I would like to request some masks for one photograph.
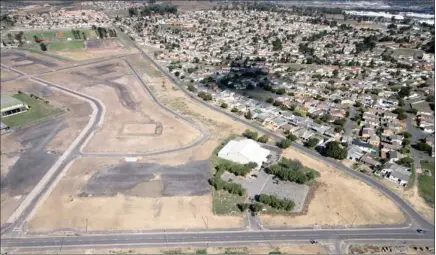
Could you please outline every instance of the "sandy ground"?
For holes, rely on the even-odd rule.
[[[112,48],[110,49],[96,49],[90,50],[90,49],[79,51],[60,51],[56,52],[57,55],[74,60],[79,61],[93,59],[97,58],[106,57],[122,54],[134,53],[138,51],[133,49],[117,48]]]
[[[55,74],[44,75],[44,78],[71,88],[100,99],[106,108],[105,119],[102,128],[97,131],[95,135],[84,149],[85,152],[94,153],[135,153],[159,151],[177,148],[189,145],[193,143],[200,138],[200,132],[188,123],[178,119],[152,102],[150,97],[140,83],[131,73],[131,71],[125,63],[120,61],[109,61],[101,64],[87,66]],[[130,133],[125,133],[125,124],[132,124],[134,123],[160,123],[161,129],[157,129],[155,135],[147,136],[140,134],[135,136]],[[105,70],[98,71],[97,68],[103,66],[113,64],[109,69],[109,73],[103,74]],[[77,75],[78,71],[91,76],[101,78],[94,81],[82,75]],[[114,81],[118,88],[114,87]],[[121,87],[124,91],[120,92]],[[110,84],[106,81],[113,82]]]
[[[3,80],[5,80],[17,77],[19,75],[15,73],[4,69],[1,69],[0,78]]]
[[[50,142],[45,149],[61,154],[72,142],[87,123],[91,109],[87,103],[56,90],[45,87],[27,80],[19,80],[0,84],[2,93],[11,94],[15,94],[20,90],[29,94],[34,94],[50,101],[51,104],[67,112],[61,117],[68,126],[57,134]],[[19,158],[19,152],[26,148],[21,145],[15,138],[11,132],[9,134],[1,136],[1,147],[2,152],[1,159],[1,169],[2,177],[6,175],[9,170]],[[1,223],[6,222],[9,217],[24,198],[26,196],[18,196],[12,197],[2,193],[1,196]],[[12,158],[3,154],[5,153],[12,154]]]
[[[20,50],[8,50],[4,53],[8,56],[2,56],[1,59],[2,64],[7,66],[12,67],[20,71],[27,73],[36,73],[40,72],[44,70],[48,70],[68,65],[68,63],[63,61],[46,56],[42,54],[31,53],[26,51]],[[15,53],[25,56],[21,60],[17,59],[21,56],[15,54]],[[47,66],[42,63],[49,63],[54,66]],[[23,66],[17,66],[23,64],[30,64]],[[10,53],[14,54],[8,55]]]
[[[247,247],[210,247],[205,249],[203,248],[171,248],[167,249],[159,248],[135,248],[135,247],[123,249],[95,249],[75,250],[63,249],[61,254],[80,254],[78,253],[87,254],[178,254],[195,254],[199,250],[207,250],[207,254],[218,254],[231,253],[235,254],[239,253],[252,254],[267,254],[273,251],[279,251],[283,254],[326,254],[327,252],[322,246],[318,245],[279,245],[271,247],[269,246],[258,246],[254,245]],[[43,254],[50,254],[54,251],[47,251],[45,252],[37,252]],[[26,254],[31,252],[18,251],[17,252]]]
[[[29,231],[48,231],[63,228],[72,228],[84,231],[88,220],[88,230],[123,230],[146,229],[205,228],[225,228],[242,226],[242,217],[227,217],[214,216],[212,212],[212,199],[210,195],[204,196],[174,197],[148,198],[118,195],[111,197],[79,197],[80,192],[94,173],[103,168],[120,163],[123,159],[81,159],[75,161],[65,176],[56,187],[29,223]],[[182,161],[183,156],[175,157]]]
[[[317,179],[321,185],[310,204],[306,215],[290,217],[282,216],[260,216],[263,223],[270,226],[281,226],[286,225],[295,226],[318,225],[353,225],[380,224],[397,224],[403,222],[405,218],[397,206],[390,200],[374,189],[360,181],[349,176],[337,169],[328,166],[291,148],[285,151],[284,156],[293,159],[298,159],[306,166],[318,170],[322,176]]]

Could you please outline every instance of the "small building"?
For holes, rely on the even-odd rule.
[[[218,153],[218,157],[235,162],[241,164],[246,164],[252,162],[257,163],[259,169],[263,163],[268,161],[268,156],[270,155],[270,151],[266,149],[261,147],[258,143],[250,139],[245,139],[237,141],[233,139],[225,145]]]
[[[19,100],[15,98],[5,94],[1,94],[1,117],[6,117],[10,116],[24,112],[26,112],[28,108],[28,106]]]
[[[394,163],[388,163],[381,172],[381,176],[393,182],[401,185],[405,187],[407,185],[409,178],[411,174],[410,169]]]

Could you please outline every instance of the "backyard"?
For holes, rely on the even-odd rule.
[[[51,105],[46,101],[32,97],[24,93],[20,93],[12,96],[26,104],[30,107],[26,112],[11,116],[3,118],[0,120],[8,126],[12,128],[21,126],[25,126],[39,123],[60,114],[64,111]]]
[[[421,164],[422,169],[424,173],[418,176],[418,186],[420,195],[423,197],[427,204],[428,204],[433,207],[434,207],[435,199],[435,180],[434,176],[435,172],[435,165],[434,161],[430,162],[431,161],[422,161]]]

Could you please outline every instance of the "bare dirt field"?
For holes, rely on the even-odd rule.
[[[72,60],[79,61],[93,59],[104,57],[114,56],[116,55],[132,53],[136,53],[137,51],[133,49],[119,48],[110,48],[108,49],[89,49],[81,51],[60,51],[55,53],[58,55]]]
[[[1,87],[2,93],[11,94],[15,94],[20,90],[26,93],[36,95],[50,101],[50,103],[64,110],[66,113],[55,119],[50,120],[29,127],[18,129],[1,137],[1,171],[2,175],[1,206],[1,223],[6,222],[8,218],[18,205],[39,181],[52,165],[58,157],[62,154],[89,120],[90,108],[87,103],[58,91],[32,82],[28,80],[21,80],[2,83]]]
[[[52,74],[44,76],[49,80],[59,83],[97,98],[101,100],[106,108],[105,120],[102,128],[98,131],[85,148],[85,152],[100,153],[138,153],[168,150],[190,145],[200,138],[200,131],[194,128],[191,124],[177,118],[152,102],[150,97],[137,79],[132,75],[129,67],[123,61],[111,61],[101,64],[80,68],[59,74]],[[154,135],[134,134],[125,131],[125,126],[135,124],[156,124]]]
[[[40,72],[43,70],[49,70],[53,68],[58,68],[67,65],[67,63],[50,57],[39,54],[31,53],[26,51],[12,50],[8,50],[1,53],[1,58],[2,64],[7,66],[12,67],[20,71],[27,73],[35,73]]]
[[[120,159],[87,159],[83,158],[75,161],[67,173],[43,204],[29,224],[29,231],[49,231],[64,228],[71,228],[79,230],[85,230],[86,219],[88,223],[88,230],[170,229],[183,228],[206,228],[206,223],[209,228],[217,228],[240,227],[242,223],[242,219],[238,217],[222,217],[214,216],[212,212],[212,199],[210,195],[194,196],[154,197],[148,191],[142,190],[141,196],[134,194],[125,195],[118,193],[112,196],[92,196],[84,195],[83,191],[88,183],[92,183],[93,176],[103,175],[101,170],[120,164],[126,164]],[[154,177],[154,180],[169,179],[163,174],[159,177]],[[157,189],[161,188],[157,185],[151,185]],[[184,189],[190,189],[188,184]],[[135,192],[135,186],[130,190]],[[124,182],[130,179],[125,177]]]
[[[337,169],[331,167],[295,150],[292,148],[285,150],[284,156],[293,159],[298,159],[306,166],[319,171],[321,175],[317,180],[320,184],[315,196],[309,205],[307,215],[287,217],[288,216],[270,216],[266,215],[260,217],[263,223],[270,226],[295,226],[318,225],[356,225],[379,224],[396,224],[404,222],[404,216],[397,206],[393,202],[383,195],[366,184],[349,176]]]
[[[3,81],[14,78],[20,76],[17,73],[9,71],[5,69],[1,69],[1,73],[0,75],[1,81]]]
[[[254,246],[242,247],[220,247],[198,248],[170,248],[166,249],[158,248],[134,248],[136,247],[121,249],[87,249],[77,250],[63,249],[59,254],[77,254],[81,253],[90,254],[197,254],[201,251],[205,251],[209,254],[223,254],[227,253],[232,254],[267,254],[271,252],[279,251],[283,254],[326,254],[327,250],[323,247],[319,245],[274,245],[273,247],[267,246],[260,246],[252,245]],[[38,253],[45,254],[52,254],[54,251],[38,251]],[[16,252],[27,254],[30,252],[18,250]]]

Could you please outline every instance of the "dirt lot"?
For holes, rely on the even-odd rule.
[[[1,69],[1,73],[0,75],[1,81],[3,81],[14,78],[20,76],[17,73],[9,71],[5,69]]]
[[[118,55],[123,54],[136,53],[137,51],[133,49],[127,50],[129,49],[121,48],[111,48],[109,49],[90,49],[79,51],[62,51],[56,52],[57,55],[73,60],[79,61],[93,59]]]
[[[185,121],[179,120],[152,102],[150,97],[137,79],[131,73],[131,69],[122,61],[110,61],[101,64],[79,68],[56,74],[45,75],[47,79],[64,85],[100,99],[106,107],[106,112],[103,126],[90,141],[84,151],[95,153],[138,153],[167,150],[189,145],[193,143],[200,138],[200,132]],[[135,135],[130,132],[125,133],[125,125],[135,123],[142,124],[147,123],[156,125],[155,134],[146,136],[143,134]]]
[[[227,253],[232,254],[267,254],[274,251],[279,251],[283,254],[325,254],[328,252],[322,246],[316,245],[278,245],[273,247],[267,246],[258,246],[254,245],[247,247],[210,247],[205,249],[203,248],[171,248],[167,249],[157,248],[138,248],[114,249],[97,249],[75,250],[63,249],[60,254],[77,254],[81,253],[90,254],[195,254],[200,251],[206,250],[208,254],[223,254]],[[45,254],[52,254],[54,251],[38,251],[38,253]],[[26,254],[27,253],[19,250],[17,252]]]
[[[40,72],[43,70],[49,70],[53,68],[59,68],[68,64],[59,60],[48,57],[41,54],[37,54],[24,51],[14,50],[8,50],[1,53],[1,60],[2,64],[7,66],[12,67],[20,71],[27,73],[35,73]]]
[[[82,159],[75,161],[67,173],[43,204],[29,224],[29,231],[48,231],[63,228],[72,228],[81,230],[85,228],[86,219],[88,219],[88,230],[113,230],[136,229],[162,229],[191,228],[206,228],[205,221],[210,228],[224,228],[241,226],[243,220],[238,217],[222,217],[214,216],[212,212],[212,199],[210,195],[194,196],[160,197],[152,198],[118,194],[112,197],[83,197],[80,193],[92,177],[100,170],[124,162],[119,159]],[[181,157],[175,156],[176,159]]]
[[[61,117],[32,126],[25,128],[19,129],[6,135],[1,136],[1,171],[2,175],[1,212],[1,223],[6,222],[8,218],[18,205],[38,182],[55,161],[69,145],[88,121],[90,112],[90,108],[87,103],[58,91],[32,82],[27,80],[20,80],[1,84],[2,93],[13,94],[20,90],[29,94],[34,94],[48,100],[52,104],[67,111]]]
[[[274,226],[279,226],[288,225],[295,226],[318,225],[348,225],[385,224],[396,224],[404,221],[404,216],[393,202],[366,184],[349,176],[337,169],[328,166],[292,148],[285,151],[284,156],[293,159],[298,159],[306,166],[314,169],[320,172],[321,176],[317,179],[321,185],[310,204],[306,215],[292,217],[278,216],[261,216],[261,220],[267,225]]]
[[[373,245],[351,245],[349,248],[349,253],[352,254],[434,254],[434,247],[422,246],[390,245],[383,246]]]

